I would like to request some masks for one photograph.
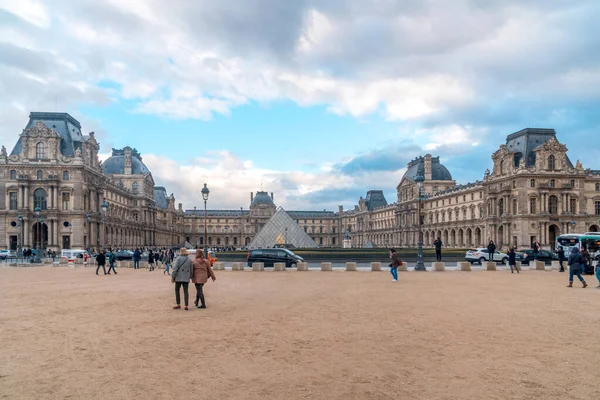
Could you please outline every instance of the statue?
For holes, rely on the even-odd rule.
[[[346,231],[344,235],[344,240],[351,240],[351,236],[349,231]]]
[[[6,149],[4,145],[2,145],[0,155],[3,157],[7,157],[7,153]]]
[[[583,171],[583,167],[581,162],[578,160],[577,159],[576,166],[577,171]]]

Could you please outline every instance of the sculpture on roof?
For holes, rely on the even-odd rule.
[[[7,151],[4,145],[2,145],[0,155],[3,157],[7,157]]]

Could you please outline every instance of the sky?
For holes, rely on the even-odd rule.
[[[593,0],[293,0],[152,0],[0,0],[0,141],[10,152],[27,122],[29,111],[66,111],[80,121],[85,133],[94,131],[101,145],[102,159],[109,156],[112,148],[135,147],[141,154],[157,185],[165,186],[187,210],[202,205],[200,191],[205,182],[210,189],[209,208],[230,209],[248,208],[252,191],[274,192],[276,204],[288,210],[337,210],[338,204],[350,209],[371,189],[383,189],[389,204],[396,201],[395,190],[410,160],[427,153],[438,156],[459,184],[479,180],[491,165],[491,156],[509,134],[527,127],[556,128],[558,139],[568,147],[571,160],[581,160],[585,168],[600,169],[600,2]]]

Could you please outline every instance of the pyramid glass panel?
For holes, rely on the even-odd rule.
[[[318,248],[317,244],[283,208],[279,207],[275,213],[264,226],[248,246],[250,249],[279,247],[302,248]]]

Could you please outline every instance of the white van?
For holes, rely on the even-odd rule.
[[[82,249],[69,249],[65,250],[61,250],[61,257],[67,258],[68,261],[73,261],[78,258],[86,259],[88,256],[86,250]]]

